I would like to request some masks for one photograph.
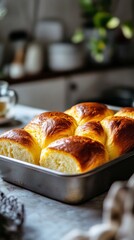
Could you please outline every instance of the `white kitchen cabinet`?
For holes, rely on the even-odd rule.
[[[134,73],[134,68],[126,68],[124,69],[116,69],[101,71],[97,71],[87,72],[79,74],[71,74],[67,76],[50,79],[32,81],[23,83],[14,84],[13,83],[11,87],[16,90],[19,96],[19,103],[21,104],[28,105],[34,107],[46,109],[50,110],[63,111],[68,108],[82,100],[88,100],[100,96],[101,92],[112,87],[119,86],[134,87],[134,83],[133,79]]]
[[[65,106],[65,79],[63,78],[59,78],[57,79],[48,79],[50,80],[45,79],[44,81],[42,80],[38,80],[30,82],[20,83],[16,84],[12,84],[11,87],[13,89],[18,93],[19,99],[19,104],[27,105],[30,106],[34,107],[39,108],[50,110],[63,111]]]
[[[134,69],[132,68],[127,68],[123,69],[115,69],[102,71],[90,72],[82,74],[77,74],[69,77],[67,82],[66,95],[66,107],[69,107],[81,101],[82,100],[88,100],[90,99],[99,97],[102,91],[113,87],[120,86],[133,87],[134,89],[134,83],[133,79],[134,73]]]

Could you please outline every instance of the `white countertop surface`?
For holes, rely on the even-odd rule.
[[[43,240],[60,240],[64,236],[70,231],[74,229],[78,229],[86,231],[92,226],[96,224],[101,222],[102,204],[104,197],[104,195],[98,197],[83,204],[77,205],[68,205],[48,198],[34,193],[1,180],[0,183],[0,190],[4,192],[8,196],[12,195],[16,197],[20,202],[24,204],[25,210],[25,219],[23,229],[24,229],[22,239],[20,240],[36,240],[34,239]]]
[[[20,106],[19,104],[14,107],[14,119],[12,119],[10,123],[10,120],[8,124],[1,124],[0,127],[0,133],[6,130],[8,130],[14,128],[20,128],[27,124],[34,116],[41,113],[45,111],[46,111],[48,110],[34,108],[32,107],[21,105]]]

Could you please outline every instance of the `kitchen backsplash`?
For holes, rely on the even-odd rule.
[[[35,13],[37,17],[37,19],[48,18],[57,18],[64,23],[66,29],[66,33],[69,38],[72,34],[74,30],[80,23],[80,11],[79,7],[78,0],[28,0],[30,1],[24,0],[7,0],[7,5],[8,11],[6,16],[0,22],[0,38],[4,38],[5,39],[9,33],[10,32],[15,29],[24,29],[30,32],[33,30],[34,18],[34,6],[40,5],[38,7],[38,12],[36,12],[36,8]],[[72,9],[72,3],[73,5],[73,12]]]
[[[53,71],[65,71],[77,69],[89,64],[89,66],[96,63],[92,57],[92,53],[87,46],[87,41],[83,41],[82,47],[78,44],[73,44],[71,41],[73,35],[76,29],[82,25],[82,10],[80,10],[79,0],[11,0],[1,0],[5,4],[7,13],[4,18],[0,18],[0,76],[9,76],[12,78],[21,78],[29,74],[37,74],[47,69],[47,68]],[[104,55],[104,64],[109,64],[115,61],[123,62],[132,62],[134,54],[130,47],[134,45],[130,43],[126,45],[122,44],[118,44],[119,48],[110,42],[103,53]],[[129,4],[131,0],[126,4],[127,0],[113,0],[111,9],[115,14],[115,16],[120,16],[121,18],[132,19],[132,8],[130,9],[131,4]],[[122,14],[122,11],[126,10],[125,14]],[[117,38],[115,36],[113,33],[113,38]],[[0,6],[0,14],[1,12],[1,4]],[[91,29],[88,29],[90,34]],[[116,59],[115,56],[115,51],[116,53]]]
[[[81,22],[81,16],[79,4],[79,0],[11,0],[4,0],[7,4],[7,9],[8,11],[6,17],[0,21],[0,39],[3,38],[5,39],[9,33],[13,30],[20,29],[24,29],[29,31],[30,33],[33,29],[34,19],[34,6],[38,5],[38,12],[36,7],[35,12],[37,19],[48,18],[57,18],[61,21],[62,21],[65,26],[65,28],[66,34],[68,38],[72,35],[76,27],[80,26]],[[111,9],[114,9],[116,15],[121,17],[122,19],[126,18],[127,20],[128,18],[132,19],[132,10],[130,2],[133,2],[133,0],[125,1],[127,0],[113,0],[113,8]],[[125,14],[122,11],[122,9],[126,9]]]

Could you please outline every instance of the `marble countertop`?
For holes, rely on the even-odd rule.
[[[25,219],[23,229],[23,235],[21,240],[33,240],[37,239],[42,240],[59,240],[70,231],[74,229],[88,230],[91,226],[97,223],[101,222],[102,207],[105,194],[87,202],[79,205],[70,205],[59,202],[37,194],[22,188],[6,182],[0,179],[0,191],[2,191],[8,196],[12,195],[18,198],[19,201],[24,204],[25,208]],[[7,130],[5,129],[10,129],[14,127],[21,127],[27,123],[33,116],[46,110],[32,108],[18,105],[15,111],[15,122],[10,125],[6,126],[0,126],[0,132]]]
[[[25,210],[25,219],[23,227],[23,235],[21,240],[33,240],[37,239],[42,240],[60,240],[64,236],[70,231],[74,229],[78,229],[86,231],[92,226],[96,224],[101,222],[102,206],[104,195],[98,197],[83,204],[77,205],[70,205],[59,202],[40,195],[34,193],[6,182],[5,183],[1,178],[0,183],[0,190],[4,192],[8,196],[12,195],[18,198],[19,201],[24,204]]]

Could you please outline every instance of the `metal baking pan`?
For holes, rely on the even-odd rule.
[[[134,150],[97,168],[93,170],[86,173],[70,175],[61,173],[28,163],[3,156],[0,156],[0,167],[2,178],[6,181],[27,189],[50,198],[66,203],[71,204],[79,204],[93,198],[98,195],[108,190],[113,182],[119,180],[127,180],[134,172]]]

